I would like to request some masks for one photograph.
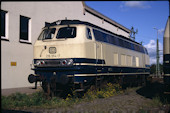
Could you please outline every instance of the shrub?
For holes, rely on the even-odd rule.
[[[121,93],[121,89],[122,89],[120,85],[118,84],[113,84],[109,83],[100,90],[95,90],[89,89],[86,94],[85,94],[83,98],[87,98],[85,99],[89,100],[87,99],[91,100],[97,98],[105,98],[113,96],[118,93]]]

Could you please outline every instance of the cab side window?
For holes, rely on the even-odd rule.
[[[87,38],[91,40],[92,40],[92,36],[89,28],[87,28],[86,33]]]

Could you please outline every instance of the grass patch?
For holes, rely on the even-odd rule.
[[[64,99],[57,97],[53,97],[53,98],[49,100],[45,97],[43,92],[37,92],[30,95],[18,93],[13,94],[9,96],[1,96],[1,103],[2,109],[16,109],[31,108],[29,107],[36,108],[57,108],[64,107],[64,108],[73,106],[74,105],[83,102],[91,101],[97,98],[107,98],[123,92],[121,89],[121,86],[117,84],[113,84],[109,83],[107,85],[100,90],[94,90],[90,89],[85,93],[83,97],[80,98],[79,99],[73,91],[73,95],[68,94],[67,98],[65,99]]]
[[[34,93],[31,95],[24,94],[18,93],[13,94],[9,96],[2,96],[1,100],[2,104],[2,109],[14,108],[18,108],[23,107],[21,108],[25,107],[36,106],[40,106],[45,103],[47,103],[47,101],[44,97],[42,92],[37,92],[35,93]]]
[[[163,104],[161,101],[159,96],[156,96],[156,98],[155,96],[149,104],[148,102],[149,106],[154,107],[161,107]]]

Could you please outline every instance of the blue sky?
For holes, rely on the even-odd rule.
[[[138,29],[138,34],[136,34],[136,39],[134,39],[138,42],[140,42],[142,41],[144,46],[147,48],[150,56],[150,64],[156,63],[156,46],[157,30],[153,29],[153,27],[156,27],[157,28],[159,33],[158,36],[159,42],[160,40],[159,46],[160,50],[163,50],[163,37],[164,31],[169,14],[169,2],[167,1],[85,1],[86,5],[94,9],[99,12],[115,21],[124,26],[130,29],[133,25],[134,29]],[[162,57],[163,51],[160,51],[161,58],[160,59],[161,64],[162,62]]]

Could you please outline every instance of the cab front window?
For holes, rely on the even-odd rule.
[[[42,40],[51,39],[53,38],[56,30],[56,28],[52,28],[48,29],[44,29],[41,33],[38,39],[38,40]]]
[[[76,27],[63,27],[59,29],[57,35],[56,39],[57,37],[57,39],[66,38],[75,38],[76,36]]]

